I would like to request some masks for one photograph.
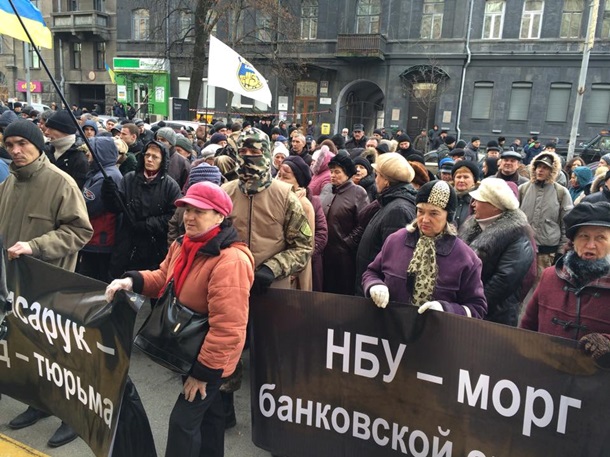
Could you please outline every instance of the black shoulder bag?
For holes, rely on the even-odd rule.
[[[135,339],[134,344],[155,362],[166,368],[183,375],[189,375],[198,355],[206,335],[209,330],[208,315],[200,314],[181,304],[175,296],[174,283],[173,278],[168,284],[163,294],[138,332]]]

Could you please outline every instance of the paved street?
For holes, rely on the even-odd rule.
[[[130,374],[141,396],[150,420],[158,455],[163,457],[165,450],[168,418],[181,386],[179,377],[156,365],[138,351],[134,349]],[[59,418],[45,419],[31,427],[15,431],[8,428],[7,423],[15,416],[25,410],[25,405],[4,396],[0,402],[0,433],[7,435],[53,457],[90,457],[95,456],[81,438],[59,449],[48,448],[46,442],[60,424]],[[225,457],[270,457],[269,453],[254,446],[251,440],[249,378],[249,370],[248,351],[245,355],[244,379],[241,390],[235,394],[238,423],[236,427],[227,431],[225,442]],[[12,457],[7,454],[0,457]]]

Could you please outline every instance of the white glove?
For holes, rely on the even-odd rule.
[[[381,308],[385,308],[389,301],[389,291],[387,286],[382,284],[378,284],[380,285],[375,285],[370,288],[369,291],[371,298],[376,305]]]
[[[436,301],[431,301],[425,303],[419,307],[418,312],[420,314],[422,314],[428,310],[432,310],[439,311],[443,312],[444,310],[440,302]]]
[[[122,279],[116,279],[111,282],[107,287],[105,292],[105,296],[106,300],[110,303],[113,299],[116,292],[121,289],[129,291],[133,291],[133,282],[132,278],[124,278]]]

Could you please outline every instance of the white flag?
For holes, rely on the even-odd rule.
[[[245,59],[228,46],[210,34],[210,44],[208,66],[208,85],[223,88],[231,91],[265,103],[269,106],[271,105],[272,96],[265,78]]]

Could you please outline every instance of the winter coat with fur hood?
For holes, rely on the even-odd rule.
[[[483,231],[474,217],[466,220],[461,227],[459,234],[460,238],[466,242],[482,261],[482,270],[481,277],[488,306],[488,313],[485,319],[490,321],[513,326],[517,325],[522,297],[532,285],[536,274],[535,264],[536,254],[535,248],[532,243],[532,233],[524,213],[519,209],[505,212]]]
[[[556,183],[556,179],[561,169],[561,160],[557,154],[549,152],[543,152],[534,158],[529,166],[530,172],[530,181],[519,186],[520,209],[524,212],[534,233],[535,240],[540,252],[544,254],[556,252],[557,248],[567,242],[563,218],[573,207],[572,199],[567,189]],[[549,178],[543,182],[536,181],[535,166],[536,160],[543,155],[553,156],[553,167]]]

